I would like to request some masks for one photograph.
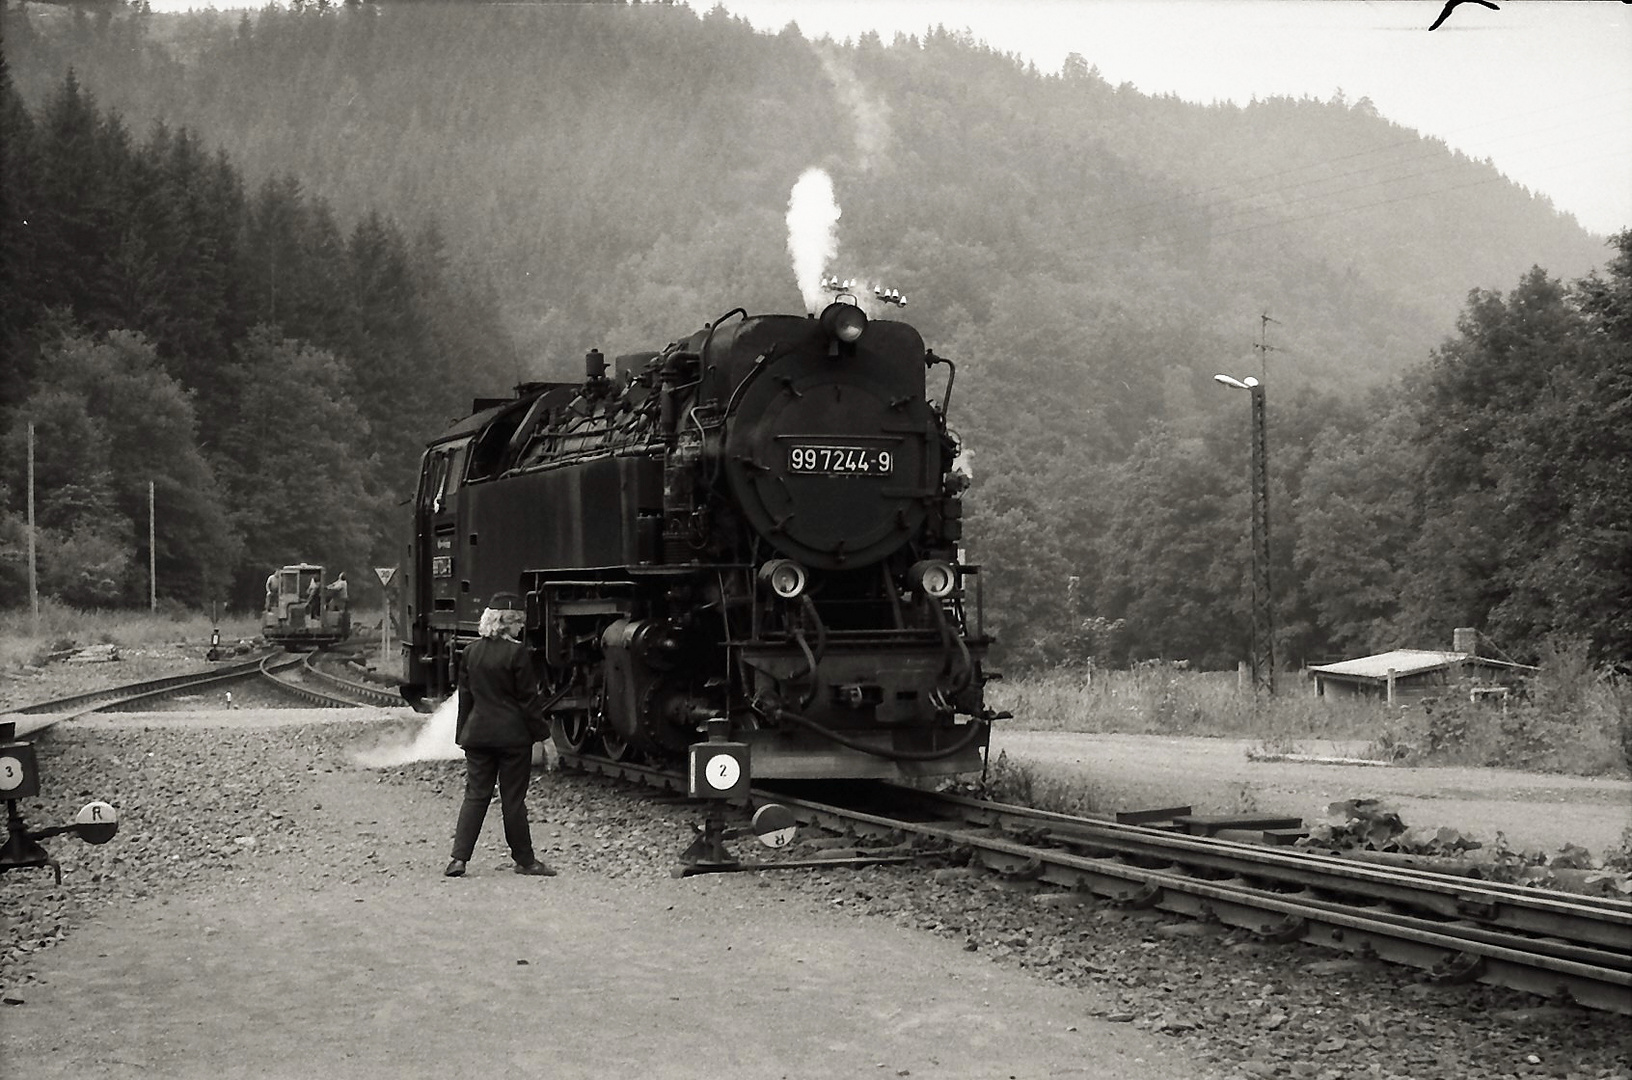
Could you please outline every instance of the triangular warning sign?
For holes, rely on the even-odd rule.
[[[393,580],[397,571],[397,567],[375,567],[375,572],[383,586],[389,586]]]

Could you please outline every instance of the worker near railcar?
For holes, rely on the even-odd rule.
[[[265,582],[266,602],[264,610],[273,611],[277,609],[279,597],[278,582],[279,573],[275,570],[268,577]]]
[[[473,853],[488,809],[495,778],[498,782],[504,831],[517,874],[554,877],[555,871],[537,858],[532,843],[525,799],[531,777],[532,744],[545,736],[537,678],[527,648],[521,641],[526,618],[517,595],[499,592],[490,599],[479,623],[479,639],[464,651],[457,693],[458,705],[455,740],[466,756],[466,785],[454,837],[452,857],[444,872],[449,877],[462,876]]]
[[[341,629],[349,632],[349,587],[345,577],[345,572],[340,572],[335,581],[323,588],[328,609],[336,613]]]

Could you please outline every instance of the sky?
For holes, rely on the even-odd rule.
[[[795,21],[805,37],[845,40],[873,28],[889,43],[897,32],[918,34],[934,24],[968,31],[1001,51],[1017,54],[1044,72],[1057,72],[1068,53],[1079,53],[1114,85],[1129,82],[1147,94],[1169,93],[1200,103],[1231,101],[1241,104],[1272,95],[1329,99],[1340,89],[1351,103],[1367,96],[1382,115],[1478,159],[1488,158],[1511,180],[1544,194],[1593,233],[1608,234],[1632,225],[1632,4],[1601,0],[1498,0],[1499,11],[1463,2],[1437,30],[1429,31],[1444,0],[721,0],[725,8],[763,30],[776,31]],[[714,6],[712,0],[690,0],[696,10]]]

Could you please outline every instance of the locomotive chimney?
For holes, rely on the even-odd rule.
[[[591,382],[606,379],[607,364],[603,354],[597,349],[590,349],[585,356],[585,369],[586,379]]]

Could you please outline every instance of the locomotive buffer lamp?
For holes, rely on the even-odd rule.
[[[56,883],[60,885],[62,878],[61,867],[37,841],[67,832],[75,832],[83,841],[96,845],[108,842],[117,832],[118,811],[103,801],[94,801],[81,808],[72,824],[36,830],[28,830],[19,807],[20,800],[38,795],[40,790],[38,767],[33,745],[26,742],[0,743],[0,800],[6,801],[7,837],[0,849],[0,873],[13,869],[47,866],[53,870]]]

